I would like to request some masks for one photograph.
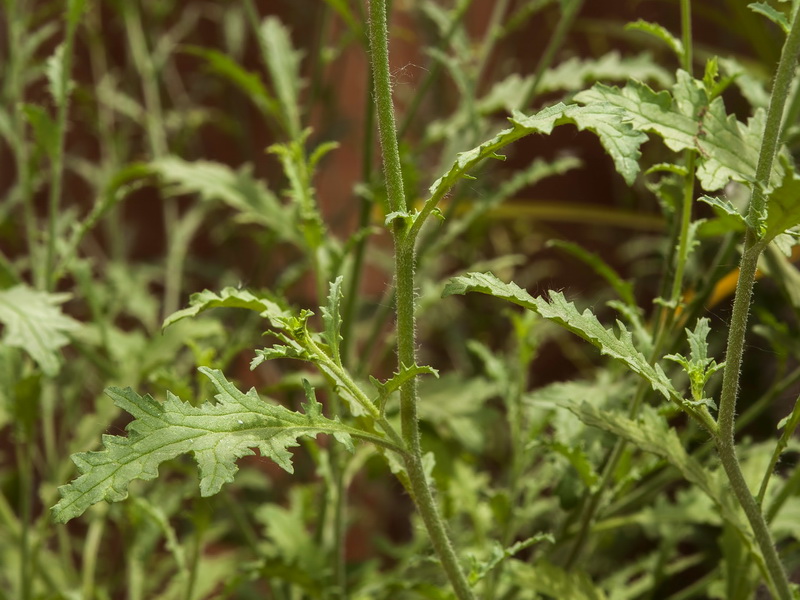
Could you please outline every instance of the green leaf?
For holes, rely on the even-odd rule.
[[[314,171],[321,160],[330,152],[339,148],[340,144],[334,141],[329,141],[321,144],[313,150],[308,159],[308,166],[310,171]]]
[[[79,23],[83,13],[86,4],[86,0],[68,0],[67,5],[67,23],[70,29],[74,30]]]
[[[759,109],[746,124],[740,122],[732,115],[727,115],[722,97],[709,100],[704,84],[680,69],[671,95],[668,91],[655,92],[644,83],[631,80],[623,89],[598,84],[574,97],[576,101],[590,105],[599,102],[609,103],[624,110],[622,114],[609,113],[607,126],[611,128],[630,123],[634,129],[659,135],[670,149],[676,152],[691,149],[698,152],[698,167],[697,176],[703,188],[710,191],[722,188],[730,179],[747,183],[753,180],[763,135],[765,113]],[[776,168],[771,176],[773,185],[780,182],[783,168]],[[610,121],[619,118],[617,122]]]
[[[484,450],[487,442],[486,433],[496,413],[487,404],[490,399],[498,396],[501,389],[497,383],[483,377],[472,377],[468,379],[455,373],[449,373],[435,379],[426,378],[419,381],[419,395],[422,400],[418,406],[419,419],[433,426],[441,440],[456,440],[469,451],[479,455]]]
[[[262,400],[253,388],[244,394],[226,379],[220,371],[200,367],[199,371],[208,377],[217,391],[216,404],[208,403],[195,407],[170,393],[165,403],[161,404],[148,395],[142,397],[130,389],[110,388],[105,391],[118,406],[134,416],[135,420],[127,426],[128,437],[103,436],[104,450],[72,455],[81,475],[71,483],[60,488],[61,500],[52,510],[53,518],[60,523],[81,515],[89,506],[101,501],[120,501],[127,497],[129,484],[136,479],[150,480],[157,477],[159,464],[183,454],[192,453],[199,467],[201,496],[209,496],[217,493],[225,483],[231,482],[238,469],[236,459],[253,454],[256,447],[262,456],[270,458],[286,471],[293,473],[290,448],[298,445],[297,439],[302,436],[315,437],[320,433],[331,434],[349,449],[353,449],[351,435],[362,433],[321,415],[321,406],[310,392],[302,414]]]
[[[547,247],[554,247],[564,251],[586,264],[600,276],[607,281],[625,304],[632,306],[637,305],[633,292],[633,285],[628,281],[623,280],[620,275],[599,256],[586,250],[579,245],[568,241],[554,239],[547,242]]]
[[[677,354],[671,354],[664,357],[681,365],[689,376],[693,405],[704,405],[710,408],[716,409],[716,405],[712,399],[704,396],[704,387],[713,374],[724,368],[724,361],[718,365],[713,358],[709,358],[707,353],[708,349],[707,337],[710,332],[709,318],[699,318],[693,331],[686,329],[687,336],[690,348],[690,358]]]
[[[745,216],[740,213],[730,200],[704,195],[697,199],[713,207],[719,219],[724,223],[729,225],[732,230],[743,230],[746,226],[746,221]]]
[[[790,27],[789,22],[785,14],[777,10],[770,5],[764,2],[756,2],[748,4],[748,8],[755,13],[763,15],[782,29],[785,34],[788,34]]]
[[[48,88],[56,106],[61,106],[66,103],[67,99],[72,87],[72,83],[69,78],[69,74],[65,72],[65,46],[63,42],[57,46],[53,54],[46,60],[46,72],[48,83]]]
[[[512,282],[508,284],[504,283],[491,274],[470,273],[469,275],[452,278],[444,288],[443,297],[455,294],[464,294],[468,292],[479,292],[509,301],[534,311],[544,318],[550,320],[594,345],[600,352],[624,363],[634,372],[645,378],[651,385],[654,390],[660,393],[667,399],[680,401],[680,397],[659,365],[650,365],[643,355],[633,346],[631,333],[618,320],[619,336],[611,330],[605,328],[588,309],[581,314],[572,303],[567,301],[560,292],[550,291],[550,301],[530,296],[527,292]]]
[[[800,423],[800,395],[795,401],[795,403],[791,413],[782,419],[778,424],[776,428],[779,430],[784,429],[776,447],[776,454],[779,454],[788,447],[789,442],[798,426]]]
[[[328,297],[328,303],[326,307],[321,307],[322,318],[325,326],[325,331],[322,335],[326,342],[331,353],[331,357],[337,365],[341,366],[340,349],[342,319],[341,318],[340,311],[342,296],[342,288],[343,276],[340,275],[336,280],[330,283],[330,289]]]
[[[300,65],[302,53],[294,50],[288,30],[276,17],[267,17],[263,22],[259,31],[265,52],[264,59],[268,68],[283,117],[280,123],[285,127],[290,138],[295,139],[300,136],[302,129],[299,109],[301,105],[299,97],[301,85],[300,74]]]
[[[189,307],[175,312],[164,321],[163,329],[182,319],[195,316],[209,309],[222,307],[233,308],[242,308],[255,311],[279,328],[284,329],[293,317],[292,313],[284,309],[271,299],[257,296],[246,290],[226,286],[218,295],[208,290],[193,294],[190,299]]]
[[[566,122],[572,122],[581,130],[589,130],[596,134],[605,150],[612,159],[619,174],[623,176],[627,184],[631,186],[639,171],[640,147],[647,137],[630,127],[629,123],[621,122],[617,123],[612,120],[619,115],[617,107],[607,103],[598,103],[581,107],[572,106],[565,110],[564,117],[558,124]]]
[[[627,81],[632,78],[641,81],[651,81],[662,87],[670,86],[673,81],[672,74],[656,63],[648,53],[622,57],[618,51],[614,50],[597,58],[570,58],[543,73],[537,89],[541,94],[558,91],[577,92],[597,81]],[[522,103],[528,95],[534,80],[533,74],[523,77],[517,73],[513,73],[507,77],[495,83],[486,95],[478,101],[477,108],[483,114],[491,113],[502,110],[510,114],[517,110],[524,110]]]
[[[165,157],[150,162],[149,166],[169,183],[174,185],[176,193],[197,193],[201,199],[207,201],[219,200],[238,211],[240,221],[262,225],[276,234],[278,238],[298,245],[302,244],[302,238],[298,230],[294,209],[281,204],[277,197],[260,181],[252,176],[250,166],[245,166],[236,171],[223,164],[209,161],[188,161],[175,157]]]
[[[600,588],[595,585],[587,574],[578,570],[567,571],[544,560],[540,560],[533,564],[514,559],[507,559],[506,566],[508,573],[507,578],[523,589],[557,599],[584,600],[606,600],[607,597]]]
[[[267,90],[260,76],[256,73],[248,71],[227,54],[216,50],[198,46],[189,45],[181,47],[185,52],[205,59],[207,65],[210,70],[225,78],[237,87],[261,110],[263,114],[278,115],[279,109],[277,101]]]
[[[638,21],[626,24],[624,29],[629,30],[639,31],[653,36],[665,43],[674,53],[680,63],[683,63],[684,51],[683,43],[669,32],[666,28],[658,24],[639,19]]]
[[[565,458],[578,474],[581,480],[588,490],[593,493],[597,489],[597,485],[600,479],[591,462],[584,448],[580,445],[569,445],[556,441],[548,441],[544,445],[549,449]]]
[[[284,144],[273,144],[266,150],[278,157],[290,185],[286,193],[291,200],[299,208],[299,228],[302,234],[305,245],[309,250],[314,251],[326,243],[330,244],[333,239],[325,235],[325,226],[315,201],[310,160],[306,158],[304,143],[310,134],[310,130],[304,130],[298,138]],[[333,147],[329,144],[324,144],[323,149]]]
[[[378,397],[372,402],[380,407],[382,412],[385,408],[385,404],[389,397],[395,392],[399,390],[402,385],[420,375],[426,374],[430,374],[438,378],[439,374],[437,370],[429,366],[423,365],[414,365],[410,367],[403,367],[389,379],[385,382],[381,382],[371,375],[369,380],[378,392]]]
[[[568,91],[579,91],[593,82],[602,81],[626,81],[631,79],[653,82],[663,87],[670,85],[673,81],[673,75],[661,66],[647,53],[631,56],[621,56],[618,51],[612,51],[597,58],[583,58],[573,57],[546,71],[543,75],[538,90],[543,93],[561,90]]]
[[[621,113],[617,113],[618,123],[628,122],[637,130],[654,132],[661,136],[668,148],[676,152],[694,146],[694,141],[698,128],[695,114],[685,115],[678,111],[669,92],[665,91],[656,92],[644,83],[632,80],[623,89],[598,83],[588,90],[578,93],[575,97],[576,101],[587,104],[606,102],[623,109]],[[687,76],[683,71],[678,71],[679,81],[685,86]]]
[[[575,402],[564,399],[559,403],[589,426],[600,428],[626,440],[645,452],[651,453],[666,460],[679,471],[686,480],[699,488],[717,505],[721,517],[733,526],[741,539],[745,542],[753,557],[763,565],[763,559],[753,536],[752,532],[732,498],[726,482],[687,453],[674,429],[670,428],[664,419],[650,406],[643,406],[639,416],[635,421],[620,414],[599,409],[586,402]]]
[[[588,129],[597,134],[602,144],[615,163],[617,169],[628,183],[632,183],[639,169],[638,160],[640,156],[639,147],[646,139],[646,135],[635,130],[622,120],[623,111],[607,103],[597,103],[589,107],[559,103],[530,116],[516,113],[509,120],[513,127],[503,130],[491,139],[468,151],[459,154],[455,162],[445,174],[434,182],[429,189],[431,199],[438,200],[460,179],[466,177],[469,170],[486,158],[497,158],[499,150],[521,138],[534,133],[550,134],[556,125],[569,123],[575,125],[580,129]]]
[[[505,548],[496,540],[493,541],[489,559],[483,562],[479,562],[475,560],[468,576],[469,583],[473,586],[483,579],[496,567],[505,560],[512,557],[519,552],[537,543],[545,541],[554,544],[555,540],[551,533],[539,533],[535,535]]]
[[[306,351],[301,345],[291,339],[287,345],[277,344],[267,348],[254,350],[256,355],[250,362],[250,370],[253,370],[264,362],[270,360],[282,358],[287,358],[308,361],[313,361],[313,356]]]
[[[58,350],[70,342],[66,334],[82,328],[81,323],[63,314],[59,306],[69,299],[71,295],[62,293],[52,294],[35,290],[25,285],[18,285],[5,290],[0,290],[0,321],[4,326],[2,343],[7,346],[20,348],[29,354],[47,376],[54,376],[58,372],[60,365],[60,354]]]
[[[767,212],[766,221],[763,227],[763,236],[767,241],[771,241],[779,235],[800,224],[800,177],[788,168],[781,184],[769,194],[767,200]]]
[[[59,133],[57,125],[43,107],[37,105],[27,104],[22,104],[22,111],[26,119],[33,129],[35,139],[37,145],[48,157],[52,157],[56,153],[59,142]]]
[[[358,19],[356,19],[351,10],[347,0],[324,0],[342,19],[347,25],[351,32],[357,35],[361,35],[363,28]]]

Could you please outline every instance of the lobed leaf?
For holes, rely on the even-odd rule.
[[[632,420],[620,414],[600,409],[586,402],[572,402],[562,399],[561,404],[589,426],[600,428],[626,440],[642,450],[656,455],[666,460],[679,471],[686,480],[699,488],[717,505],[721,517],[730,523],[747,546],[752,556],[761,564],[763,573],[763,558],[751,530],[727,490],[727,486],[694,458],[687,453],[676,432],[652,408],[645,406],[638,419]]]
[[[246,290],[226,286],[218,295],[208,290],[191,295],[189,306],[170,315],[164,322],[163,329],[178,321],[188,317],[193,317],[209,309],[221,307],[242,308],[258,312],[261,316],[270,320],[276,326],[282,329],[293,316],[290,312],[283,309],[276,302],[264,297],[259,297]]]
[[[216,389],[216,404],[208,403],[196,407],[169,393],[166,403],[159,403],[149,395],[141,396],[130,389],[108,388],[106,392],[118,406],[136,418],[127,427],[128,437],[103,436],[104,450],[74,454],[72,458],[82,474],[70,484],[60,487],[61,499],[52,509],[53,518],[62,523],[80,515],[93,504],[102,501],[120,501],[127,497],[129,484],[136,479],[150,480],[157,477],[159,464],[183,454],[192,453],[199,467],[201,496],[209,496],[217,493],[225,483],[231,482],[238,469],[236,462],[241,457],[254,454],[253,448],[257,448],[263,456],[270,458],[286,471],[293,472],[289,448],[296,446],[298,437],[328,433],[352,451],[351,434],[359,435],[363,433],[321,416],[321,406],[307,390],[307,402],[304,406],[305,414],[293,412],[283,407],[263,401],[253,388],[244,394],[228,381],[220,371],[200,366],[200,371],[209,378]]]
[[[560,292],[550,291],[550,302],[540,297],[536,299],[514,283],[505,284],[490,273],[471,273],[465,276],[459,276],[451,279],[445,287],[442,295],[464,294],[468,292],[478,292],[504,299],[536,312],[542,317],[556,323],[587,341],[596,347],[604,354],[624,363],[633,371],[646,379],[655,391],[659,392],[667,399],[674,399],[680,401],[680,397],[659,365],[652,366],[646,359],[633,345],[631,333],[618,320],[619,337],[611,330],[605,328],[587,308],[582,314]]]
[[[606,600],[607,596],[591,579],[585,572],[578,570],[568,571],[545,560],[539,560],[532,564],[511,558],[505,561],[509,580],[523,589],[554,598],[576,600]]]
[[[702,405],[716,409],[716,405],[712,399],[704,396],[704,387],[713,374],[724,368],[725,362],[717,364],[714,359],[708,357],[708,348],[707,337],[710,332],[709,319],[702,318],[697,320],[694,331],[686,329],[687,337],[690,348],[690,358],[677,354],[671,354],[664,357],[681,365],[689,377],[692,396],[694,405]]]
[[[72,86],[72,82],[69,78],[69,74],[65,72],[65,66],[66,62],[65,53],[65,44],[61,43],[56,48],[52,55],[47,59],[45,70],[48,82],[48,88],[52,98],[57,107],[66,104]]]
[[[786,15],[765,2],[756,2],[748,4],[748,8],[755,13],[762,15],[780,27],[786,35],[789,33],[790,25]]]
[[[21,284],[10,288],[0,291],[0,321],[5,329],[2,341],[3,345],[24,349],[38,365],[46,375],[53,376],[58,372],[60,364],[59,349],[69,343],[68,333],[82,328],[81,323],[64,314],[58,306],[69,299],[70,295],[61,293],[53,294],[35,290],[25,285]]]
[[[468,577],[469,583],[473,586],[483,579],[495,568],[505,560],[512,557],[521,551],[535,544],[542,542],[548,542],[555,545],[555,538],[549,533],[544,533],[540,532],[524,540],[517,542],[511,546],[504,548],[498,541],[494,540],[491,547],[489,558],[484,561],[478,561],[473,556],[473,562]]]
[[[439,376],[438,370],[426,365],[414,365],[410,367],[403,367],[385,382],[381,382],[373,376],[370,376],[370,381],[378,393],[378,397],[372,402],[376,405],[380,406],[383,411],[387,399],[403,385],[409,381],[421,375],[426,374],[434,375],[437,379]]]
[[[590,89],[576,95],[575,100],[590,106],[596,103],[605,102],[622,109],[623,113],[609,113],[607,127],[613,128],[629,123],[634,129],[659,135],[670,149],[676,152],[691,148],[699,154],[697,176],[704,190],[715,190],[721,188],[731,179],[750,183],[754,177],[764,129],[764,111],[758,110],[746,124],[727,114],[721,96],[710,100],[703,82],[695,79],[680,69],[671,93],[666,91],[656,92],[644,83],[632,80],[622,89],[597,83]],[[772,178],[773,185],[780,182],[782,168],[775,168]]]
[[[635,22],[629,23],[625,25],[625,29],[639,31],[653,36],[665,43],[673,52],[681,63],[683,60],[685,50],[682,42],[669,32],[666,28],[659,24],[640,19]]]
[[[466,152],[460,153],[448,172],[434,182],[428,190],[432,198],[440,198],[461,178],[465,176],[470,169],[486,158],[500,158],[497,151],[521,138],[534,133],[550,134],[556,125],[568,123],[574,124],[580,129],[587,129],[596,133],[604,147],[614,161],[618,171],[622,174],[628,183],[632,182],[638,172],[639,147],[646,139],[646,135],[634,129],[622,120],[623,110],[609,103],[599,102],[591,106],[567,105],[560,103],[542,110],[534,115],[528,116],[516,112],[510,120],[512,127],[504,130],[491,139]]]
[[[325,330],[322,336],[325,340],[331,353],[331,357],[337,365],[341,366],[341,361],[339,349],[342,338],[341,331],[342,321],[340,311],[342,296],[342,288],[343,276],[339,275],[333,282],[330,282],[328,299],[328,303],[326,307],[321,307],[322,318],[325,326]]]

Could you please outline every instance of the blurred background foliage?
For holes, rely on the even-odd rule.
[[[160,330],[163,318],[185,305],[192,292],[229,286],[273,290],[301,308],[320,305],[319,282],[337,269],[315,264],[297,224],[316,217],[291,209],[295,186],[273,145],[287,143],[308,126],[305,149],[338,143],[316,166],[314,200],[334,248],[327,259],[361,274],[349,280],[346,321],[349,366],[359,377],[392,375],[391,242],[382,230],[384,194],[377,162],[362,3],[339,0],[61,2],[4,0],[0,17],[0,285],[4,342],[0,351],[0,598],[331,598],[329,489],[334,479],[327,451],[310,444],[298,451],[293,479],[260,456],[243,459],[236,484],[211,499],[197,498],[194,466],[187,460],[171,461],[156,482],[138,482],[126,503],[98,506],[67,527],[51,524],[47,509],[75,470],[68,455],[95,448],[102,433],[122,434],[127,421],[101,392],[111,384],[163,396],[164,388],[193,403],[207,399],[210,389],[195,367],[223,368],[236,380],[295,407],[302,401],[297,368],[277,361],[251,373],[252,347],[262,344],[260,320],[227,311]],[[555,410],[541,410],[553,383],[586,376],[596,401],[613,403],[631,382],[612,369],[596,376],[597,356],[565,336],[479,296],[437,303],[445,277],[466,270],[491,269],[536,293],[555,287],[598,307],[610,297],[605,282],[585,263],[549,240],[569,239],[594,252],[635,283],[635,295],[648,312],[665,273],[671,241],[666,235],[676,193],[668,177],[644,176],[628,188],[592,135],[564,126],[548,137],[526,138],[501,162],[456,189],[443,208],[447,222],[427,228],[419,254],[421,362],[441,370],[442,378],[423,383],[421,413],[428,448],[436,457],[435,478],[458,545],[485,562],[498,540],[504,547],[539,532],[568,527],[581,494],[593,486],[608,437]],[[392,7],[392,72],[408,194],[416,203],[456,156],[494,134],[513,110],[531,113],[600,81],[644,80],[657,90],[671,86],[678,62],[662,38],[626,24],[641,19],[680,32],[678,3],[655,0],[614,2],[479,0],[439,1],[395,0]],[[753,574],[728,553],[727,532],[707,502],[654,457],[631,452],[616,481],[614,499],[598,524],[593,551],[569,589],[587,573],[603,583],[585,598],[748,598]],[[362,448],[346,464],[347,506],[345,568],[353,598],[448,598],[406,495],[369,448]],[[797,274],[778,263],[760,288],[742,395],[746,434],[757,440],[772,433],[797,388]],[[766,89],[782,43],[776,27],[735,0],[694,3],[696,72],[714,54],[725,76],[737,76],[723,94],[729,111],[743,119],[768,100]],[[554,566],[531,572],[524,561],[509,562],[494,598],[557,597],[563,547],[520,551],[530,561],[541,551]],[[737,263],[730,252],[708,273],[720,237],[710,233],[699,249],[689,280],[706,292]],[[295,120],[287,119],[268,58],[296,65],[302,78]],[[724,330],[731,283],[702,312]],[[36,323],[20,333],[8,306],[30,306]],[[644,146],[644,166],[665,161],[666,149],[655,140]],[[509,465],[510,441],[524,444],[529,459]],[[282,31],[297,53],[274,50]],[[762,461],[763,449],[755,443],[742,458]],[[29,337],[43,329],[48,337],[36,351]],[[699,446],[703,437],[689,427],[687,445]],[[529,428],[515,437],[507,432],[516,420]],[[797,533],[797,520],[784,513],[785,527]],[[722,583],[735,580],[742,585],[732,596]],[[790,541],[794,563],[800,562],[796,537]]]

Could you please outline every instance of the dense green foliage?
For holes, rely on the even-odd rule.
[[[800,280],[793,262],[800,232],[800,77],[800,1],[664,3],[665,24],[597,15],[583,0],[407,2],[336,0],[276,3],[260,15],[256,2],[4,2],[0,136],[10,177],[0,182],[0,430],[8,441],[0,447],[0,599],[446,599],[748,599],[765,592],[782,600],[800,597],[800,448],[795,433],[800,420]],[[692,12],[723,23],[732,48],[693,38]],[[548,31],[532,58],[519,42]]]

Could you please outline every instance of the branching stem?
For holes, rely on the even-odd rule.
[[[409,451],[405,464],[414,498],[435,550],[459,600],[473,600],[474,596],[456,555],[424,471],[417,418],[417,405],[418,395],[416,378],[412,378],[400,388],[400,406],[402,437]],[[369,5],[369,34],[375,93],[375,103],[390,211],[406,212],[406,205],[395,124],[389,72],[387,12],[386,0],[370,0]],[[416,364],[414,316],[414,244],[407,243],[408,223],[406,219],[395,219],[391,224],[395,248],[396,307],[397,319],[398,357],[400,368]]]
[[[773,86],[747,219],[749,225],[745,237],[729,330],[718,419],[719,431],[716,437],[716,445],[723,466],[736,496],[747,516],[765,560],[774,587],[780,600],[789,600],[792,596],[789,583],[764,517],[744,478],[737,458],[734,438],[736,405],[749,311],[759,256],[766,246],[766,242],[759,238],[755,229],[765,213],[766,207],[765,189],[768,185],[778,144],[784,108],[800,47],[800,19],[795,15],[791,29],[784,45]]]

